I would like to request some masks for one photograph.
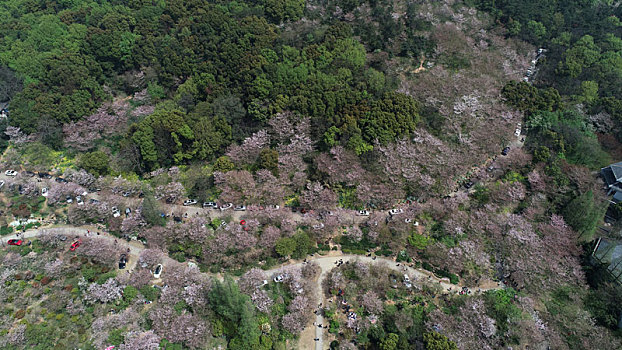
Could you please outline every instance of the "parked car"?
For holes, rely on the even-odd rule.
[[[212,209],[217,209],[218,207],[218,205],[214,202],[204,202],[202,205],[203,208]]]
[[[83,200],[81,196],[77,196],[76,199],[77,204],[80,205],[84,205],[84,204]]]
[[[118,217],[120,216],[120,212],[118,208],[115,205],[114,207],[113,205],[112,210],[113,217]]]
[[[243,205],[239,205],[235,207],[234,210],[235,211],[246,211],[246,207]]]
[[[502,150],[501,154],[504,156],[507,156],[510,150],[510,147],[506,147]]]
[[[322,229],[326,226],[322,223],[318,223],[320,224],[313,225],[313,229],[320,230],[318,229]]]
[[[521,132],[521,129],[519,128],[518,127],[515,131],[515,136],[518,136],[516,137],[520,136]]]
[[[23,240],[19,239],[11,239],[7,241],[7,244],[10,245],[20,246],[26,243]]]
[[[406,274],[404,274],[404,283],[407,288],[411,288],[412,286],[411,280],[410,279],[408,275]]]
[[[233,204],[231,203],[226,203],[228,204],[224,204],[220,206],[220,210],[222,211],[227,210],[233,207]]]
[[[6,170],[5,173],[6,176],[15,176],[19,173],[17,171],[13,170]]]
[[[464,187],[467,189],[469,189],[475,184],[471,181],[466,181],[468,182],[464,183]]]
[[[129,197],[131,194],[131,192],[127,191],[126,191],[122,193],[122,196],[125,197]]]
[[[68,203],[72,203],[73,201],[72,197],[70,196],[66,196],[66,202]]]
[[[369,216],[370,214],[370,212],[366,210],[359,210],[356,215],[361,216]]]
[[[154,278],[160,278],[163,269],[163,265],[162,264],[158,264],[155,269],[153,274]]]
[[[61,183],[66,183],[69,182],[65,179],[61,177],[57,177],[55,180],[56,182]]]
[[[94,204],[100,202],[96,199],[91,198],[90,200],[89,198],[89,203]]]
[[[185,206],[188,206],[193,205],[197,203],[197,201],[193,199],[188,199],[183,202],[184,207]]]
[[[119,269],[124,269],[126,266],[127,262],[127,258],[126,254],[121,254],[119,261]]]
[[[43,172],[38,172],[39,179],[40,178],[51,179],[52,177],[49,173]]]
[[[80,246],[81,242],[81,240],[78,240],[74,242],[70,247],[70,251],[74,251]]]
[[[129,207],[125,209],[125,214],[127,218],[131,213],[131,210]]]
[[[273,280],[274,282],[279,283],[284,281],[284,276],[281,274],[278,275],[273,278]]]
[[[23,174],[28,177],[34,177],[35,175],[35,173],[31,171],[24,171]]]
[[[397,208],[389,210],[389,214],[392,215],[397,215],[403,213],[403,209],[399,208]]]
[[[45,187],[41,189],[41,195],[45,197],[49,196],[48,195],[48,189],[49,188]]]
[[[270,205],[266,208],[276,210],[280,209],[280,206],[278,205]]]

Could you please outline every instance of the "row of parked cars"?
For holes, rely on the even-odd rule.
[[[242,205],[238,205],[234,207],[235,206],[231,203],[227,203],[219,205],[217,203],[213,202],[204,202],[203,204],[202,202],[202,207],[208,209],[219,209],[222,211],[227,210],[233,208],[233,210],[238,211],[246,211],[246,206]],[[197,200],[193,199],[188,199],[183,202],[184,207],[185,206],[189,206],[197,204]]]

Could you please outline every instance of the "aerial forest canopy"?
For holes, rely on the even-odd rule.
[[[7,91],[11,109],[11,124],[26,133],[78,122],[116,95],[142,93],[154,101],[170,101],[164,106],[157,106],[155,114],[143,120],[135,120],[120,151],[137,148],[139,160],[136,170],[140,171],[198,160],[210,160],[221,154],[232,140],[243,140],[278,112],[289,111],[310,117],[314,138],[321,139],[326,134],[325,148],[340,144],[361,154],[376,142],[384,144],[412,133],[419,120],[418,104],[412,97],[393,92],[385,74],[366,63],[366,48],[354,38],[351,27],[342,23],[322,26],[302,38],[283,38],[279,24],[301,18],[304,6],[302,1],[217,2],[195,1],[152,1],[46,2],[14,1],[2,5],[0,60],[7,78],[23,80],[23,91]],[[62,143],[52,138],[47,143],[58,146]]]
[[[607,0],[0,0],[0,279],[0,348],[9,350],[62,348],[142,350],[163,349],[333,349],[403,350],[545,348],[558,349],[621,349],[622,289],[608,265],[595,262],[594,247],[622,247],[622,197],[620,167],[622,145],[622,2]]]

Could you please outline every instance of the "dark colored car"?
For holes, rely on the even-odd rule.
[[[475,184],[471,181],[467,181],[469,182],[464,183],[464,187],[467,189],[469,189]]]
[[[39,172],[38,175],[40,178],[51,179],[52,177],[49,173],[41,172]]]
[[[506,147],[502,150],[501,154],[504,156],[507,156],[510,150],[510,147]]]
[[[78,241],[76,241],[71,245],[70,250],[73,251],[74,251],[80,246],[81,242],[79,239]]]
[[[7,241],[8,245],[10,245],[21,246],[24,242],[23,240],[19,239],[12,239]]]
[[[119,269],[124,269],[126,266],[127,262],[127,258],[126,254],[121,254],[119,262]]]
[[[63,183],[67,183],[68,181],[61,177],[57,177],[55,180],[56,182]]]

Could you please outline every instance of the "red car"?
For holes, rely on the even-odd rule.
[[[21,246],[24,242],[23,240],[19,239],[12,239],[7,241],[8,245],[12,245]]]
[[[75,251],[80,245],[81,244],[81,240],[77,240],[79,241],[75,241],[71,246],[70,249],[71,251]]]
[[[240,225],[245,225],[246,223],[246,221],[245,220],[241,220],[240,223]]]

